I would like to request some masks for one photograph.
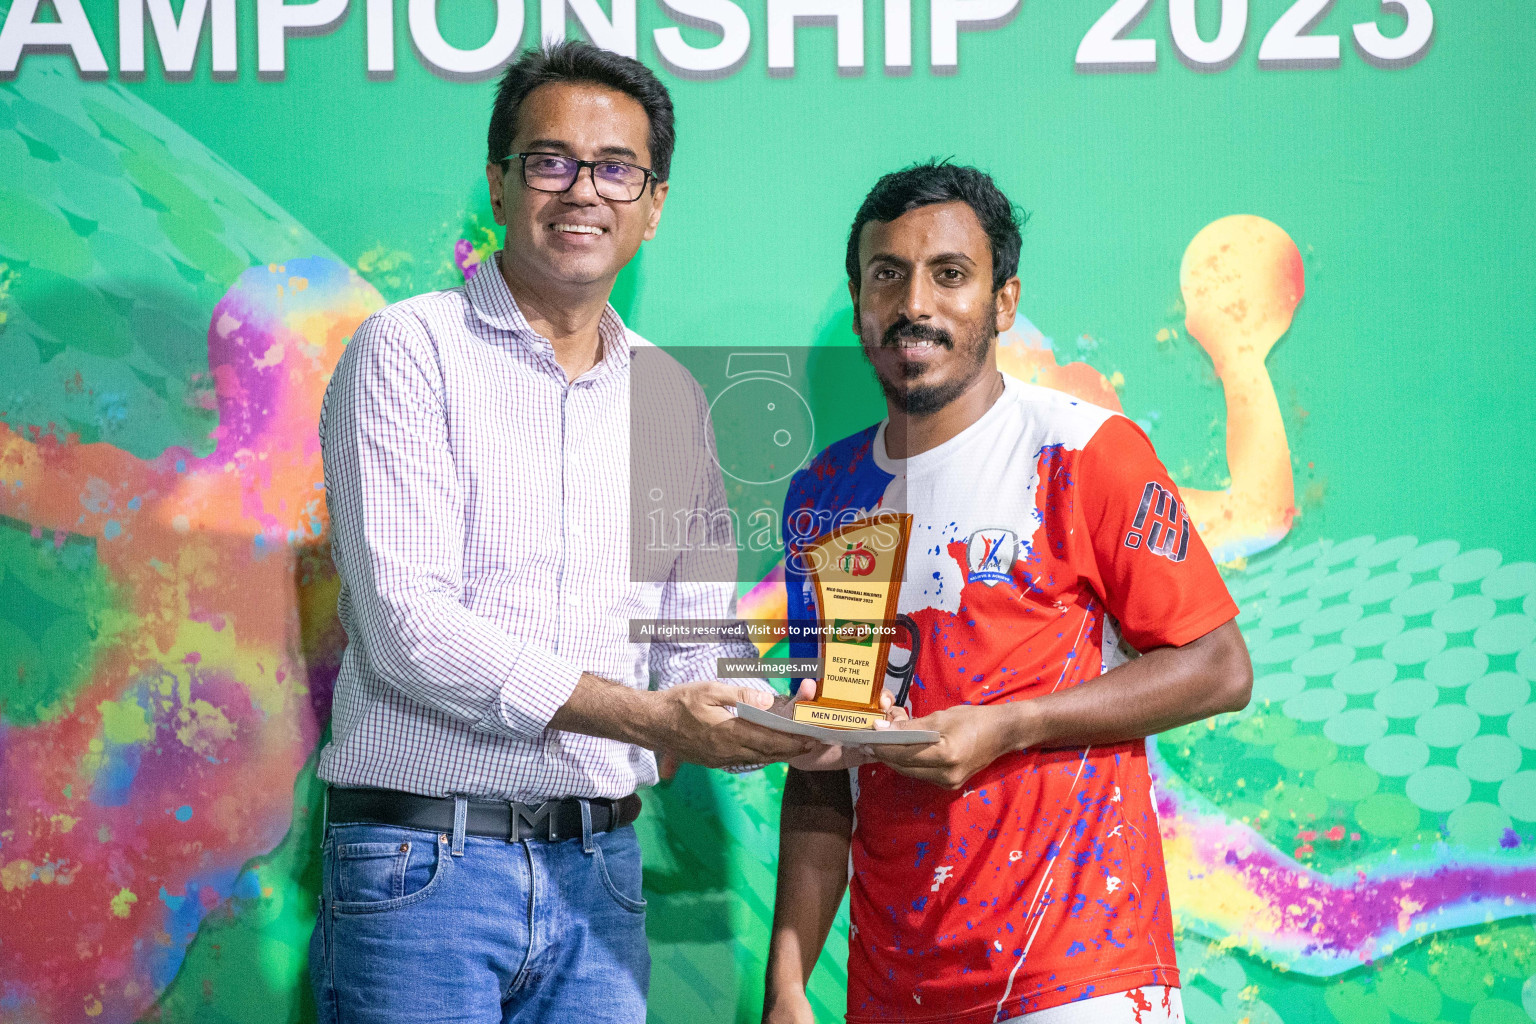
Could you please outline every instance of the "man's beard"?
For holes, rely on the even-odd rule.
[[[886,397],[895,407],[911,416],[926,416],[941,410],[963,394],[985,371],[986,361],[992,339],[995,335],[990,324],[978,324],[958,349],[962,362],[962,372],[954,379],[944,383],[924,385],[917,382],[928,368],[924,363],[901,362],[902,380],[889,380],[876,369],[876,375]],[[956,341],[948,331],[900,318],[882,334],[879,347],[896,349],[901,339],[923,340],[957,351]],[[868,359],[871,353],[866,346],[865,354]]]

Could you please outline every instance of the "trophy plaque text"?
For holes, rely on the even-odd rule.
[[[793,704],[793,721],[839,729],[871,729],[886,717],[880,706],[912,519],[909,514],[886,512],[843,525],[799,550],[801,563],[814,585],[819,624],[832,630],[819,634],[823,668],[814,699]]]

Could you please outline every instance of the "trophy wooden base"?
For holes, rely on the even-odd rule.
[[[810,737],[825,743],[846,746],[873,746],[934,743],[940,738],[936,731],[905,728],[869,729],[828,728],[819,725],[793,721],[790,717],[743,702],[738,702],[736,708],[738,715],[743,719],[779,732]]]
[[[830,728],[845,729],[874,729],[876,723],[885,720],[886,716],[882,712],[850,709],[822,705],[813,701],[796,703],[793,707],[793,721]]]

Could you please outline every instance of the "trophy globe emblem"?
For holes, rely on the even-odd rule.
[[[874,571],[876,563],[875,555],[867,549],[862,539],[856,543],[847,545],[844,553],[839,560],[838,567],[851,576],[857,577],[870,575]]]

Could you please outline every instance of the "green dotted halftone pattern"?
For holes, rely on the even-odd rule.
[[[1389,957],[1334,979],[1322,980],[1280,971],[1263,963],[1190,935],[1177,943],[1184,1007],[1189,1024],[1482,1024],[1529,1024],[1536,1014],[1536,932],[1527,921],[1510,921],[1479,928],[1470,928],[1422,940]]]
[[[0,348],[11,380],[0,409],[7,423],[78,434],[83,442],[109,441],[141,457],[153,457],[172,444],[198,448],[215,425],[206,342],[212,310],[224,293],[248,267],[308,255],[331,255],[324,245],[201,143],[119,86],[87,83],[56,65],[32,60],[12,82],[0,83],[0,320]]]
[[[1536,706],[1530,702],[1536,659],[1536,562],[1505,563],[1491,548],[1462,552],[1456,541],[1365,537],[1338,543],[1322,541],[1255,560],[1229,581],[1255,668],[1254,698],[1246,711],[1164,734],[1159,748],[1171,768],[1230,813],[1319,869],[1336,870],[1399,848],[1446,842],[1452,851],[1524,859],[1536,838]]]

